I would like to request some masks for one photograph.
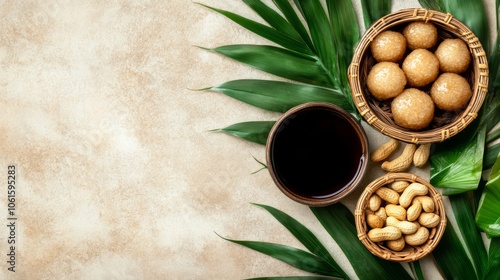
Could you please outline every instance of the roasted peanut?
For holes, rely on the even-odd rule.
[[[384,160],[388,157],[397,149],[399,145],[399,141],[396,140],[391,138],[389,141],[383,144],[373,151],[371,155],[371,160],[375,162],[378,162]]]
[[[368,225],[372,228],[380,228],[384,227],[384,220],[380,217],[376,215],[372,214],[367,214],[366,220]]]
[[[424,195],[428,193],[428,189],[425,185],[418,183],[414,182],[409,185],[403,192],[399,198],[399,204],[404,207],[407,208],[411,203],[414,197],[417,196]]]
[[[405,242],[409,245],[414,246],[418,246],[423,244],[428,240],[429,236],[429,230],[425,227],[420,227],[414,234],[406,235],[404,236]]]
[[[386,226],[394,226],[398,228],[404,234],[412,234],[416,232],[418,228],[414,223],[407,221],[401,221],[394,217],[390,216],[386,219]]]
[[[429,158],[431,144],[421,144],[416,150],[413,157],[413,164],[417,167],[423,167],[427,162]]]
[[[409,182],[405,181],[394,181],[388,186],[392,189],[399,193],[402,193],[406,188],[409,184]]]
[[[399,251],[403,250],[406,244],[403,236],[396,240],[390,240],[385,243],[387,247],[394,251]]]
[[[387,215],[384,207],[380,207],[378,211],[374,212],[374,214],[382,218],[382,219],[385,223],[386,218],[387,220]]]
[[[422,211],[422,203],[418,200],[414,199],[412,204],[407,210],[407,220],[409,221],[413,221],[417,220],[420,215]]]
[[[382,199],[376,194],[373,194],[369,199],[368,207],[370,210],[375,212],[376,211],[379,209],[382,203]]]
[[[432,198],[428,196],[417,196],[413,199],[415,199],[421,202],[423,211],[430,213],[430,212],[434,212],[435,208],[434,202]]]
[[[382,163],[381,167],[384,171],[389,172],[401,172],[406,170],[411,166],[413,157],[415,151],[417,146],[416,145],[411,143],[407,143],[401,155],[397,158],[391,161],[386,161]]]
[[[368,233],[368,237],[371,241],[375,242],[379,242],[391,240],[396,240],[403,236],[402,235],[401,231],[397,228],[392,226],[386,226],[388,227],[371,229]]]
[[[375,191],[375,192],[380,198],[389,203],[393,204],[397,204],[399,201],[400,195],[395,191],[389,188],[385,187],[380,187],[380,188]]]
[[[385,206],[385,210],[388,217],[391,216],[398,219],[398,220],[403,221],[401,220],[406,220],[406,210],[402,206],[393,204],[389,204]]]
[[[440,220],[440,216],[434,213],[428,213],[424,212],[419,216],[418,221],[421,225],[428,228],[432,228],[437,226],[439,224]]]

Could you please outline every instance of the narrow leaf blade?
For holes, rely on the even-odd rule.
[[[367,250],[357,237],[357,232],[354,223],[354,217],[347,207],[340,203],[325,207],[310,207],[311,210],[327,231],[341,248],[344,253],[349,260],[359,279],[412,279],[406,270],[398,263],[386,261],[376,257]]]
[[[296,220],[287,214],[279,210],[269,206],[260,204],[255,205],[262,207],[272,215],[284,226],[313,254],[319,257],[330,264],[335,270],[337,270],[342,277],[347,278],[347,275],[335,261],[332,257],[328,251],[324,246],[312,232]]]
[[[283,277],[267,277],[251,278],[246,280],[330,280],[345,279],[343,278],[334,277],[322,276],[287,276]]]
[[[482,196],[480,200],[475,220],[477,225],[490,237],[500,237],[500,165],[500,154],[498,154],[497,159],[493,167],[489,178],[483,191]]]
[[[314,51],[315,49],[308,32],[304,26],[301,20],[297,14],[288,0],[273,0],[274,3],[283,14],[287,20],[293,27],[302,38],[303,41],[308,45],[309,49]]]
[[[284,245],[272,243],[255,241],[235,240],[223,238],[226,240],[246,247],[272,257],[299,269],[307,272],[316,273],[322,275],[341,277],[328,263],[310,253],[303,250]]]
[[[335,55],[334,57],[335,52],[332,38],[333,36],[327,16],[324,9],[319,1],[300,0],[296,2],[303,12],[306,21],[308,25],[312,40],[317,54],[325,68],[330,73],[336,73],[335,62],[334,64]]]
[[[219,129],[213,131],[221,131],[234,136],[253,142],[264,145],[266,144],[267,138],[270,131],[275,122],[273,121],[252,121],[248,122],[243,122],[235,124]]]
[[[248,30],[260,36],[285,48],[308,54],[312,54],[312,53],[307,46],[301,39],[300,36],[294,35],[296,36],[291,35],[289,31],[286,33],[280,30],[275,29],[265,25],[225,10],[219,9],[201,4],[202,5],[216,12],[225,16],[234,22],[238,24]]]
[[[304,83],[329,87],[333,85],[328,75],[321,64],[313,58],[294,52],[284,49],[272,46],[258,45],[228,45],[215,48],[213,51],[258,69],[274,75]]]
[[[481,279],[484,273],[488,257],[482,238],[477,229],[474,220],[475,213],[472,210],[473,208],[469,199],[469,192],[457,195],[449,196],[450,202],[457,224],[465,243],[465,245],[471,256],[477,275]]]
[[[272,27],[278,32],[285,34],[293,41],[302,43],[299,49],[303,49],[304,53],[312,54],[312,52],[307,45],[303,40],[299,33],[293,27],[289,22],[273,9],[266,5],[260,0],[242,0],[251,8]]]
[[[449,222],[440,241],[432,253],[445,279],[462,279],[467,280],[474,279],[478,279],[474,271],[474,269],[460,240],[454,229]]]
[[[343,94],[336,90],[332,89],[302,84],[297,84],[279,81],[259,80],[249,80],[236,80],[227,82],[209,89],[220,92],[226,95],[251,105],[262,109],[277,112],[285,112],[295,106],[308,102],[319,101],[333,103],[354,114],[353,108]]]
[[[500,279],[500,238],[496,237],[498,238],[492,238],[490,244],[489,252],[489,256],[487,268],[484,279]]]
[[[367,30],[371,25],[374,22],[380,18],[390,13],[391,9],[391,0],[361,0],[362,9],[364,24]]]

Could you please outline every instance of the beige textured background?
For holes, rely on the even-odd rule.
[[[217,14],[188,0],[101,1],[63,0],[0,0],[0,136],[0,219],[7,224],[6,187],[7,165],[15,165],[17,170],[17,193],[16,273],[6,270],[8,229],[0,227],[0,279],[238,279],[251,277],[305,274],[275,260],[221,239],[216,233],[229,238],[267,241],[303,247],[265,211],[250,204],[254,202],[267,204],[285,211],[313,230],[335,255],[344,268],[354,277],[351,267],[308,208],[289,200],[275,188],[267,172],[251,173],[261,167],[252,157],[264,161],[264,147],[208,130],[247,120],[275,120],[279,115],[254,108],[213,92],[189,91],[240,78],[274,78],[194,46],[212,47],[236,43],[268,43]],[[204,0],[203,3],[257,18],[241,1]],[[386,138],[366,127],[373,148]],[[395,1],[394,9],[418,6],[418,1]],[[381,174],[377,166],[371,166],[366,182]],[[358,192],[345,201],[351,208]],[[425,170],[411,170],[426,177]],[[431,268],[426,274],[436,273]]]

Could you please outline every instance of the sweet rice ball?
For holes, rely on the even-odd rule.
[[[443,72],[462,73],[466,71],[470,63],[471,59],[470,52],[468,47],[463,40],[459,39],[445,39],[439,45],[435,52],[435,56],[436,55],[440,63],[440,70]]]
[[[436,56],[431,52],[425,49],[416,49],[411,52],[404,60],[402,64],[402,69],[406,76],[409,85],[415,87],[421,87],[431,83],[436,79],[439,73],[439,68],[440,66],[439,61]]]
[[[408,48],[412,50],[418,49],[420,48],[427,49],[431,48],[437,44],[438,38],[438,33],[436,28],[433,24],[429,22],[416,21],[407,25],[403,30],[403,34],[407,41]]]
[[[399,65],[393,62],[379,62],[373,66],[369,73],[367,77],[367,86],[369,91],[376,99],[381,100],[386,100],[394,97],[401,93],[404,89],[407,81],[405,75],[403,71],[399,66]]]
[[[431,122],[434,116],[434,103],[428,94],[416,88],[409,88],[405,90],[392,101],[391,108],[394,120],[399,126],[413,130],[419,130],[428,126]]]
[[[437,107],[443,110],[455,110],[460,109],[466,105],[472,96],[472,91],[470,85],[465,78],[455,73],[442,73],[433,84],[430,91],[430,94],[433,100]]]
[[[376,36],[370,44],[370,48],[373,56],[378,62],[385,61],[395,62],[400,61],[403,57],[405,53],[406,49],[406,39],[401,33],[393,31],[388,30],[383,32]]]

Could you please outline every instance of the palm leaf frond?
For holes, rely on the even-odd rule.
[[[254,142],[258,144],[265,145],[267,140],[268,135],[271,129],[275,122],[273,121],[252,121],[248,122],[243,122],[234,124],[223,128],[212,130],[216,132],[218,131],[226,133],[243,139],[249,141]]]
[[[319,102],[329,102],[337,105],[352,113],[354,113],[350,104],[343,94],[337,90],[305,84],[297,84],[279,81],[244,79],[246,80],[237,80],[226,82],[220,85],[209,88],[208,89],[220,92],[226,95],[251,105],[265,110],[277,112],[285,112],[295,106],[308,102],[318,101]]]

